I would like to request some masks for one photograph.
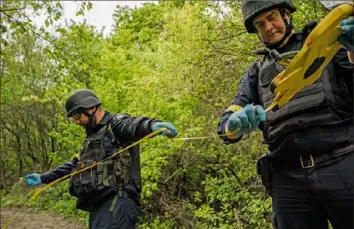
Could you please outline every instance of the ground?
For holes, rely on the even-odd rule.
[[[85,226],[71,219],[66,218],[57,214],[50,213],[44,212],[37,212],[33,210],[29,209],[6,209],[2,208],[4,209],[0,209],[0,222],[1,228],[10,218],[14,216],[20,211],[19,215],[16,218],[7,228],[8,229],[66,229],[85,229]]]

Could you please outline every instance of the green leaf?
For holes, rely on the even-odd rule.
[[[50,23],[49,24],[48,17],[45,21],[45,26],[48,27],[49,27]]]
[[[6,26],[0,24],[1,31],[2,33],[6,33],[7,29]]]
[[[63,9],[63,8],[60,2],[58,2],[60,1],[56,2],[55,6],[58,8]]]
[[[8,43],[5,39],[1,38],[0,37],[1,44],[5,46],[8,46]]]
[[[91,10],[93,6],[94,5],[90,2],[88,2],[87,6],[87,10]]]
[[[61,18],[62,14],[59,12],[58,11],[55,15],[54,20],[57,21]]]
[[[77,11],[75,15],[77,16],[84,15],[84,13],[82,9],[81,9]]]
[[[19,26],[18,25],[17,23],[11,23],[10,25],[10,29],[13,29]]]
[[[66,33],[66,30],[64,28],[60,27],[56,29],[56,31],[62,33],[62,34]]]

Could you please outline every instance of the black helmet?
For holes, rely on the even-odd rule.
[[[256,29],[254,26],[253,22],[254,18],[264,12],[275,8],[284,9],[284,8],[289,9],[291,13],[292,13],[296,11],[296,7],[294,5],[291,0],[285,1],[276,0],[266,1],[257,0],[259,1],[245,0],[243,0],[242,5],[242,11],[244,24],[248,33],[256,33]]]
[[[79,89],[71,94],[67,99],[65,104],[66,114],[67,117],[71,117],[72,113],[78,109],[81,108],[89,108],[93,107],[98,106],[102,103],[101,102],[94,92],[88,89]]]

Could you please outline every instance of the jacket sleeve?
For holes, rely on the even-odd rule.
[[[342,82],[343,90],[345,90],[351,103],[354,97],[354,63],[349,62],[349,59],[347,51],[343,48],[341,48],[336,54],[333,59],[334,60],[335,76]]]
[[[236,105],[244,107],[248,104],[254,103],[254,105],[260,104],[257,90],[258,76],[258,68],[256,63],[248,69],[246,73],[241,80],[238,91],[236,94],[235,98],[230,106],[222,113],[221,118],[218,124],[217,129],[217,135],[225,135],[225,126],[229,118],[233,112],[233,107]],[[225,136],[219,136],[226,144],[235,143],[241,140],[242,136],[237,139],[230,139]]]
[[[146,117],[133,117],[127,114],[117,114],[113,116],[111,121],[112,129],[115,135],[118,139],[120,141],[128,142],[133,141],[137,141],[142,138],[151,133],[152,133],[151,127],[152,123],[157,122],[162,122],[159,120]]]
[[[78,161],[78,160],[79,159],[75,158],[58,167],[49,172],[42,174],[40,178],[42,183],[47,184],[52,182],[62,177],[71,173],[74,169],[75,168]]]
[[[334,61],[337,73],[338,76],[342,76],[350,78],[350,77],[354,77],[354,64],[350,62],[348,57],[347,50],[343,48],[340,48],[334,57]]]

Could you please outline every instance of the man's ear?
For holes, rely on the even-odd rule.
[[[87,111],[90,115],[91,114],[98,108],[94,107],[90,107],[92,108],[88,108]]]
[[[293,14],[289,11],[291,10],[285,9],[285,14],[286,18],[288,21],[289,24],[291,20],[291,14]]]
[[[285,9],[285,14],[289,17],[291,17],[291,11],[289,9]]]

